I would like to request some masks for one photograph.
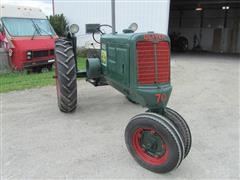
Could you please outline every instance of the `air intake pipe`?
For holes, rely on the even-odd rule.
[[[112,19],[112,34],[115,34],[116,32],[115,16],[115,0],[111,0],[111,5]]]

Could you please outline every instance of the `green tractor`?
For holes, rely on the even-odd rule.
[[[56,41],[55,53],[56,59],[56,77],[58,104],[60,111],[67,113],[71,113],[76,109],[77,103],[77,77],[86,77],[86,80],[95,86],[110,85],[125,95],[129,101],[136,103],[149,109],[145,113],[139,114],[131,118],[125,130],[125,139],[126,145],[130,153],[133,157],[141,166],[154,172],[165,173],[177,168],[190,151],[191,145],[191,134],[188,126],[184,119],[175,111],[167,107],[168,102],[172,89],[170,82],[170,38],[166,35],[152,32],[142,33],[135,33],[137,26],[134,22],[129,28],[120,33],[113,32],[109,34],[104,34],[101,28],[105,26],[112,27],[109,25],[100,25],[96,30],[101,33],[100,43],[100,53],[99,57],[86,58],[86,72],[81,72],[77,69],[76,54],[76,38],[75,34],[78,30],[78,26],[73,24],[70,28],[70,32],[67,39],[60,39]],[[95,32],[92,37],[95,39]]]

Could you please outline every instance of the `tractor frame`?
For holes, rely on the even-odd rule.
[[[101,57],[87,58],[86,63],[86,72],[79,71],[77,67],[77,39],[75,35],[76,31],[72,30],[68,35],[66,39],[60,39],[56,40],[55,53],[56,60],[55,65],[58,104],[60,111],[67,113],[75,112],[77,105],[77,77],[85,77],[87,81],[95,86],[110,85],[126,96],[127,99],[131,102],[147,107],[147,111],[131,118],[125,130],[125,139],[126,145],[130,153],[139,165],[151,171],[159,173],[165,173],[177,168],[188,154],[191,147],[191,132],[186,122],[181,115],[172,109],[168,108],[167,105],[172,89],[170,82],[170,41],[168,36],[152,32],[144,33],[134,33],[132,26],[124,30],[122,34],[113,33],[109,34],[105,34],[101,33],[100,26],[95,30],[102,34],[100,41],[101,49]],[[77,29],[76,25],[70,29]],[[152,72],[156,73],[151,75]]]

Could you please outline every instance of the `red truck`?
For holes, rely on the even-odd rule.
[[[7,40],[8,45],[4,47],[7,47],[9,52],[9,59],[11,67],[15,70],[32,69],[32,70],[41,71],[42,68],[46,68],[51,69],[52,65],[55,61],[54,56],[54,51],[55,41],[57,36],[42,10],[38,8],[28,7],[9,5],[2,5],[0,8],[0,25],[2,36],[5,35]]]

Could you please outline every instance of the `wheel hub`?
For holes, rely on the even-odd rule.
[[[165,149],[163,147],[164,142],[163,144],[161,137],[154,131],[143,131],[140,138],[140,145],[146,153],[150,155],[151,156],[155,157],[159,157],[163,155],[165,153]]]

